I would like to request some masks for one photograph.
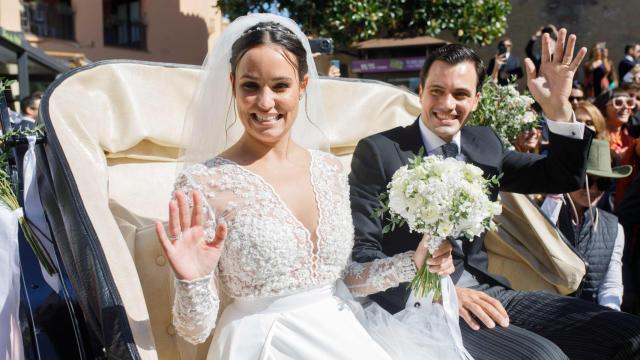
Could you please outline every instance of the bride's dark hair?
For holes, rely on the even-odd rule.
[[[247,51],[258,46],[266,44],[272,44],[280,46],[295,56],[297,62],[296,66],[285,52],[285,57],[297,70],[300,81],[308,71],[308,66],[306,58],[307,53],[301,41],[292,31],[278,23],[272,22],[261,22],[248,29],[233,43],[230,61],[231,65],[231,71],[234,75],[238,64]]]

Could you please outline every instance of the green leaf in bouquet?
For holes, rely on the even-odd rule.
[[[425,153],[425,151],[424,147],[421,147],[418,152],[418,153],[414,155],[414,157],[409,160],[408,169],[412,169],[421,165],[423,161]]]
[[[488,180],[490,185],[496,188],[498,188],[500,185],[500,181],[504,175],[504,173],[500,173],[499,175],[495,175],[489,178]]]

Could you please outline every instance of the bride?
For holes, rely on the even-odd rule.
[[[167,233],[159,222],[156,228],[160,242],[176,276],[176,293],[173,311],[173,322],[180,335],[192,343],[204,342],[215,327],[213,341],[208,354],[208,359],[389,359],[396,351],[374,340],[352,308],[363,310],[347,298],[336,296],[343,281],[354,296],[365,296],[411,280],[427,255],[425,247],[366,264],[359,264],[349,261],[354,239],[346,174],[339,161],[331,155],[320,151],[325,141],[321,131],[322,111],[316,71],[306,38],[291,20],[277,16],[260,14],[243,17],[229,25],[206,60],[202,79],[189,109],[182,144],[189,144],[182,156],[187,166],[178,175],[173,199],[169,205],[170,218]],[[453,271],[449,245],[444,245],[429,262],[431,271],[446,275]],[[412,356],[426,357],[417,347]],[[406,350],[418,343],[400,345]],[[402,329],[398,328],[397,336],[402,337]]]

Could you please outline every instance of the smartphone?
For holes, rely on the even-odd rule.
[[[333,52],[333,39],[329,38],[320,38],[316,39],[309,40],[311,52],[314,53],[332,54]]]
[[[503,55],[507,52],[507,48],[502,42],[498,44],[498,55]]]
[[[332,59],[329,61],[329,65],[332,66],[334,66],[339,69],[340,69],[340,60],[338,59]]]

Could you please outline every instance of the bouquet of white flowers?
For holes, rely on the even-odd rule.
[[[409,163],[396,171],[387,187],[388,191],[380,195],[381,207],[374,212],[375,216],[383,218],[388,213],[389,224],[384,227],[383,232],[387,232],[398,226],[408,225],[410,231],[430,235],[426,245],[430,254],[437,250],[447,238],[465,237],[470,240],[496,225],[492,221],[493,216],[501,213],[501,204],[490,201],[488,195],[490,185],[498,186],[499,177],[485,178],[481,169],[473,165],[451,158],[444,159],[439,156],[431,156],[423,157],[423,150]],[[411,283],[411,288],[418,297],[423,297],[434,290],[434,299],[440,299],[441,293],[439,276],[428,271],[428,267],[425,262]]]
[[[520,94],[513,83],[502,86],[488,79],[483,84],[481,92],[482,95],[477,108],[471,115],[469,125],[487,126],[493,128],[507,148],[513,149],[513,145],[520,133],[538,126],[537,115],[530,109],[535,100],[527,94]]]

